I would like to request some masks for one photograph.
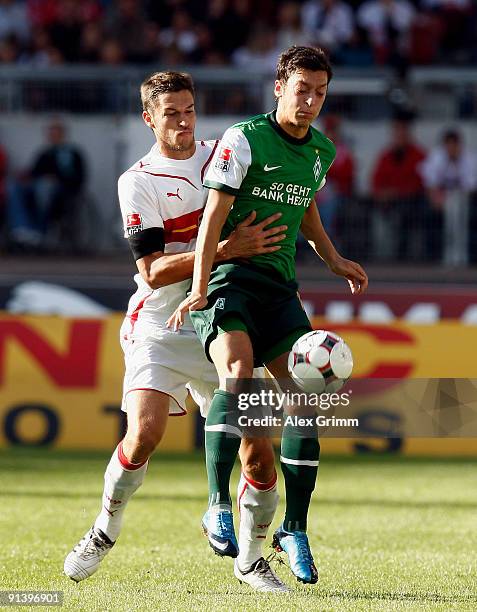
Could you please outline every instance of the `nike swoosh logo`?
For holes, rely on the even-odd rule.
[[[219,542],[214,538],[212,536],[211,540],[212,539],[214,546],[220,549],[221,550],[226,550],[228,546],[228,542]]]
[[[275,166],[268,166],[268,164],[267,163],[264,167],[264,171],[268,172],[282,167],[281,165]]]

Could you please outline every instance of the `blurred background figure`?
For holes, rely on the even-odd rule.
[[[28,19],[25,2],[19,2],[16,0],[0,0],[0,42],[9,37],[13,37],[21,43],[27,42],[30,34],[31,25]]]
[[[146,63],[154,61],[156,48],[157,29],[154,25],[147,22],[143,8],[143,3],[132,0],[115,0],[111,5],[106,21],[106,33],[109,39],[117,42],[121,55],[122,61],[129,63]]]
[[[279,54],[276,41],[276,33],[271,27],[258,23],[251,30],[245,46],[239,48],[232,53],[232,61],[235,66],[244,70],[262,70],[273,71]]]
[[[9,183],[7,203],[7,227],[10,249],[16,252],[44,251],[50,249],[74,249],[78,242],[78,234],[81,228],[75,226],[75,217],[85,181],[85,163],[83,155],[75,146],[68,142],[66,127],[60,120],[54,120],[47,127],[47,144],[34,158],[30,167],[17,179],[12,179]]]
[[[422,175],[430,204],[430,219],[429,226],[432,230],[429,239],[429,247],[436,260],[442,255],[442,260],[445,265],[452,266],[467,265],[470,255],[471,203],[477,189],[477,158],[475,152],[468,149],[464,144],[462,134],[457,129],[449,129],[442,135],[440,143],[432,150],[421,166]],[[475,243],[475,235],[472,242]]]
[[[372,175],[372,201],[373,205],[372,222],[372,246],[373,258],[379,261],[399,259],[404,261],[422,259],[426,256],[424,235],[426,216],[426,205],[419,167],[425,156],[425,150],[415,142],[411,129],[413,115],[408,112],[399,112],[394,118],[391,125],[391,138],[389,146],[384,149],[377,158]]]
[[[367,0],[360,4],[357,14],[357,21],[360,26],[367,30],[374,50],[376,64],[388,64],[394,66],[401,72],[405,70],[409,62],[409,37],[415,14],[415,10],[412,4],[406,0]]]
[[[286,49],[293,45],[307,45],[310,39],[309,35],[303,26],[300,11],[300,4],[297,2],[285,2],[278,8],[277,23],[277,38],[276,45],[279,50]]]
[[[342,134],[340,117],[335,114],[329,114],[324,118],[323,133],[336,145],[336,157],[327,175],[325,187],[317,193],[318,206],[323,224],[328,234],[335,243],[340,244],[340,233],[338,229],[338,220],[347,214],[346,208],[350,204],[354,194],[355,174],[355,163],[352,151],[345,138]]]
[[[303,5],[301,14],[302,26],[308,37],[308,43],[315,44],[323,47],[333,56],[340,47],[347,45],[351,41],[355,26],[353,13],[351,8],[346,2],[339,0],[309,0]]]

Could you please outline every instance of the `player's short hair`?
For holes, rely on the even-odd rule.
[[[140,89],[142,105],[144,111],[148,111],[152,109],[158,96],[164,93],[179,92],[177,91],[188,90],[194,97],[194,87],[192,78],[188,73],[168,71],[156,72],[148,76],[142,83]]]
[[[329,83],[332,77],[332,69],[327,55],[321,48],[308,46],[296,46],[294,45],[283,52],[280,56],[278,60],[276,72],[276,79],[284,83],[286,83],[292,74],[298,70],[303,69],[314,71],[326,71]]]

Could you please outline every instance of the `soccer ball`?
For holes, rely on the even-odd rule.
[[[343,339],[335,333],[325,330],[315,330],[301,336],[294,344],[290,352],[288,360],[288,370],[295,383],[304,391],[310,393],[334,393],[342,388],[351,375],[353,367],[353,357],[350,349]]]

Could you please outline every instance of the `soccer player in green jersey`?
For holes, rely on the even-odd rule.
[[[209,508],[203,519],[203,526],[209,537],[209,543],[218,554],[236,556],[235,575],[246,582],[247,576],[263,565],[259,546],[273,517],[276,505],[268,503],[269,513],[255,529],[257,541],[243,552],[238,550],[233,528],[229,490],[230,475],[240,444],[240,429],[230,424],[230,415],[238,412],[238,388],[230,390],[230,378],[239,382],[251,378],[254,364],[264,364],[275,379],[289,378],[287,364],[289,351],[296,340],[312,327],[300,303],[295,278],[295,244],[300,229],[317,254],[335,274],[348,280],[352,293],[359,294],[366,290],[368,280],[362,266],[339,255],[324,230],[313,196],[325,183],[326,174],[335,156],[334,144],[311,125],[322,110],[332,73],[328,60],[322,50],[311,47],[291,47],[279,57],[275,84],[276,110],[235,125],[226,131],[203,182],[210,190],[199,234],[191,293],[167,323],[179,329],[185,312],[190,310],[193,323],[207,355],[215,363],[220,381],[206,421],[206,458],[209,483]],[[317,575],[306,534],[308,510],[317,475],[320,448],[317,436],[301,437],[290,425],[283,430],[280,460],[286,488],[286,511],[283,523],[274,536],[274,544],[288,554],[291,569],[298,579],[307,583],[316,583]],[[212,267],[220,235],[228,235],[254,209],[258,221],[278,210],[283,214],[279,223],[288,226],[286,237],[274,253],[255,256],[248,261],[229,262]],[[276,478],[271,439],[251,437],[243,440],[241,450],[256,457],[254,479],[242,477],[239,487],[239,509],[243,504],[267,506],[267,492],[274,489]]]

